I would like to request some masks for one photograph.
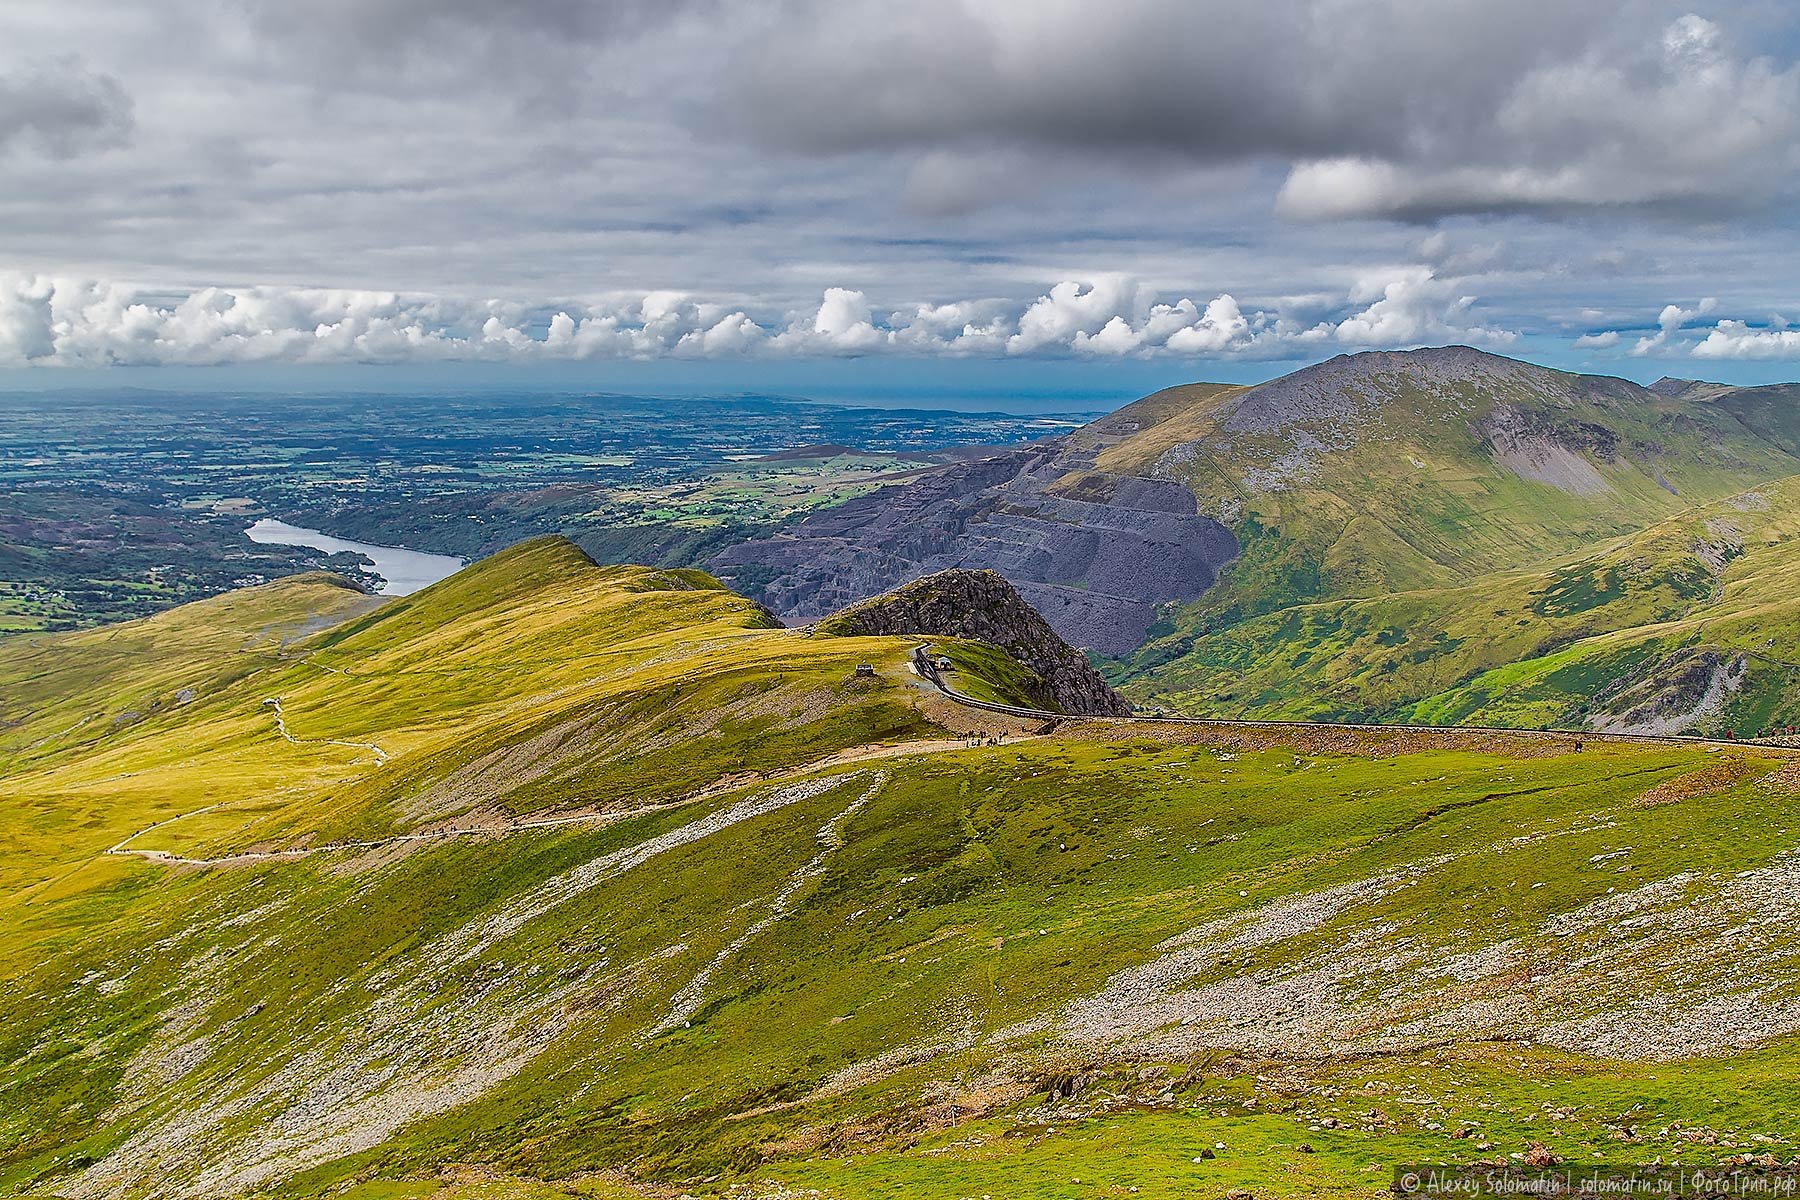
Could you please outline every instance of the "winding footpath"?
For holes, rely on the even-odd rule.
[[[742,788],[790,782],[822,771],[884,759],[968,749],[969,740],[961,738],[923,740],[849,748],[781,773],[755,778],[729,777],[678,799],[621,810],[586,812],[542,818],[440,828],[368,839],[341,840],[279,850],[245,851],[212,857],[185,856],[166,851],[132,847],[132,843],[156,830],[223,807],[227,802],[217,802],[163,819],[143,827],[106,850],[105,855],[135,857],[160,864],[196,867],[230,867],[257,863],[293,861],[324,853],[358,852],[411,843],[462,837],[490,837],[578,825],[608,825],[622,820],[686,807]],[[375,748],[363,743],[331,742],[336,745],[354,745]],[[281,735],[293,741],[283,726]]]
[[[490,837],[578,825],[600,825],[688,806],[741,788],[787,782],[830,769],[889,758],[940,753],[970,748],[968,736],[848,748],[790,770],[756,778],[728,777],[682,798],[635,808],[439,828],[367,839],[343,840],[286,849],[246,851],[213,857],[185,856],[166,851],[133,847],[132,843],[158,829],[221,808],[226,802],[217,802],[151,823],[104,851],[106,855],[135,857],[160,864],[208,868],[297,860],[320,854],[376,850],[398,845],[463,837]],[[1222,730],[1332,731],[1487,736],[1562,741],[1720,748],[1750,748],[1792,755],[1800,750],[1779,743],[1749,740],[1724,741],[1693,736],[1524,730],[1485,726],[1362,724],[1159,716],[1081,716],[981,700],[947,685],[927,651],[928,643],[920,642],[914,648],[909,669],[934,691],[960,706],[1046,723],[1043,732],[1014,740],[1030,740],[1067,725],[1112,726],[1193,726]],[[288,728],[280,697],[267,697],[262,703],[272,709],[277,733],[294,745],[330,745],[372,752],[377,767],[389,761],[389,755],[375,743],[299,738]]]
[[[591,813],[487,825],[445,828],[359,840],[344,840],[282,850],[249,851],[209,858],[189,857],[158,850],[130,848],[129,843],[163,826],[219,808],[222,804],[217,803],[164,819],[136,832],[105,852],[110,855],[127,855],[165,864],[214,867],[273,861],[289,861],[329,852],[370,850],[400,844],[457,837],[488,836],[578,824],[608,824],[624,819],[678,808],[704,798],[698,795],[679,800],[620,811]]]
[[[1731,748],[1754,748],[1792,754],[1800,749],[1777,741],[1752,739],[1728,740],[1706,738],[1694,735],[1609,733],[1566,730],[1537,730],[1469,725],[1372,724],[1163,716],[1137,716],[1073,715],[981,700],[957,691],[944,682],[926,650],[927,643],[914,646],[911,669],[947,699],[967,707],[1058,725],[1076,723],[1107,725],[1194,726],[1221,729],[1375,732],[1451,735],[1490,735],[1500,737],[1561,741]]]
[[[296,737],[287,726],[281,697],[267,697],[262,704],[273,708],[273,717],[276,730],[283,739],[294,745],[327,745],[372,751],[378,766],[388,761],[389,755],[377,744],[328,739],[309,739]]]

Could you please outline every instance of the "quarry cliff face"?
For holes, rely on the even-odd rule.
[[[890,592],[859,603],[818,623],[819,631],[844,636],[939,635],[982,641],[1001,649],[1045,681],[1048,703],[1070,715],[1128,716],[1131,707],[1112,690],[1081,653],[1066,643],[1003,576],[991,570],[951,569],[914,580]]]
[[[772,537],[731,547],[709,560],[707,568],[791,622],[807,621],[931,572],[970,565],[998,570],[1070,644],[1105,654],[1120,655],[1140,646],[1162,603],[1193,601],[1214,583],[1220,570],[1238,554],[1238,541],[1222,523],[1197,514],[1193,494],[1178,482],[1093,472],[1094,448],[1051,442],[944,469],[909,483],[891,486],[808,516]],[[1073,474],[1084,475],[1084,487],[1051,490]]]

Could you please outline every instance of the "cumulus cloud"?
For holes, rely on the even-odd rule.
[[[110,148],[122,144],[132,131],[134,106],[121,85],[114,77],[91,70],[74,57],[0,72],[0,152],[18,147],[63,159],[87,150]]]
[[[1195,320],[1184,322],[1170,332],[1165,343],[1172,352],[1197,354],[1218,353],[1244,344],[1250,332],[1249,322],[1242,314],[1234,297],[1226,293],[1209,302],[1204,312]],[[1185,300],[1176,308],[1185,314],[1192,311],[1192,303]]]
[[[9,365],[111,366],[214,365],[233,363],[375,363],[481,359],[505,360],[538,355],[569,358],[646,356],[666,352],[693,328],[693,310],[652,295],[637,306],[636,319],[597,308],[578,321],[562,311],[550,318],[545,336],[535,337],[521,324],[515,307],[373,291],[261,287],[240,289],[206,288],[163,302],[118,284],[19,275],[0,278],[0,362]]]
[[[503,323],[490,318],[479,339],[463,341],[447,330],[456,357],[495,357],[518,360],[648,359],[666,357],[728,357],[752,352],[768,333],[741,310],[723,311],[719,305],[694,301],[683,293],[659,290],[636,300],[623,299],[580,306],[579,317],[560,307],[551,316],[541,340],[526,332],[537,306],[515,306]]]
[[[750,353],[766,338],[766,331],[742,311],[734,311],[725,315],[703,330],[696,329],[685,333],[676,344],[676,352],[690,354],[700,357],[727,357]]]
[[[1788,329],[1788,322],[1780,315],[1770,317],[1767,327],[1759,329],[1741,321],[1723,319],[1690,351],[1694,357],[1703,359],[1776,360],[1800,359],[1800,330]]]
[[[50,303],[55,293],[55,283],[49,279],[19,276],[9,278],[0,275],[0,364],[12,365],[52,360],[57,350]]]
[[[951,356],[983,356],[1001,354],[1017,325],[1008,304],[1001,300],[988,299],[917,305],[912,310],[893,313],[888,320],[894,331],[894,345],[905,349],[940,353]]]
[[[1684,309],[1674,304],[1666,305],[1659,314],[1656,333],[1638,339],[1631,352],[1633,356],[1642,357],[1658,353],[1677,337],[1684,326],[1696,319],[1713,311],[1717,306],[1716,298],[1706,297],[1693,309]]]
[[[871,310],[862,291],[833,287],[826,290],[810,330],[820,346],[847,352],[867,351],[874,348],[885,340],[883,334],[875,329],[871,320]]]
[[[435,300],[410,301],[392,293],[306,289],[255,288],[236,291],[206,287],[163,305],[118,284],[19,276],[0,284],[0,347],[12,350],[11,362],[68,365],[201,365],[272,362],[395,362],[454,357],[462,346],[488,339],[487,328],[474,339],[458,339],[446,331],[444,306]],[[501,331],[494,329],[496,345],[503,344]],[[477,312],[461,314],[479,320]]]
[[[1461,280],[1441,278],[1428,267],[1416,267],[1392,273],[1364,277],[1351,293],[1351,300],[1367,304],[1362,310],[1336,324],[1334,335],[1339,343],[1359,347],[1414,346],[1443,341],[1461,341],[1505,345],[1517,339],[1514,332],[1480,324],[1471,314],[1478,297],[1461,292]]]
[[[1138,287],[1123,276],[1111,275],[1090,282],[1062,281],[1030,305],[1019,320],[1018,331],[1007,341],[1007,352],[1013,354],[1028,354],[1053,346],[1067,346],[1079,339],[1092,338],[1139,305]]]
[[[1739,319],[1720,319],[1705,333],[1691,328],[1696,321],[1715,312],[1720,307],[1716,298],[1706,297],[1690,308],[1673,303],[1665,305],[1657,315],[1655,331],[1637,337],[1629,353],[1635,357],[1665,357],[1682,354],[1702,359],[1764,361],[1800,359],[1800,335],[1781,314],[1771,314],[1760,327]],[[1617,329],[1587,333],[1574,340],[1573,346],[1579,349],[1606,350],[1623,345],[1626,335]]]
[[[1515,335],[1473,319],[1474,301],[1454,279],[1440,279],[1427,267],[1412,267],[1365,279],[1334,303],[1343,316],[1320,318],[1317,295],[1246,311],[1229,292],[1200,303],[1187,296],[1163,303],[1148,286],[1122,275],[1061,281],[1023,307],[992,298],[921,304],[878,315],[863,290],[826,288],[817,307],[761,322],[747,311],[669,291],[563,305],[486,301],[351,289],[205,288],[169,297],[150,296],[120,284],[19,274],[0,275],[0,366],[213,365],[236,363],[366,363],[474,360],[505,362],[606,359],[857,356],[879,354],[930,356],[1153,356],[1294,358],[1322,344],[1399,347],[1446,339],[1506,343]]]
[[[1119,356],[1154,352],[1159,349],[1185,355],[1223,355],[1245,351],[1257,343],[1249,320],[1243,315],[1233,295],[1223,293],[1207,303],[1202,312],[1193,300],[1185,297],[1173,304],[1152,304],[1141,322],[1134,324],[1121,315],[1111,316],[1096,334],[1077,330],[1068,344],[1079,354]]]

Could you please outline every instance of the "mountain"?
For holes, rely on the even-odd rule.
[[[1711,405],[1727,413],[1748,428],[1790,453],[1800,454],[1800,384],[1778,384],[1747,387],[1665,378],[1649,386],[1653,392],[1693,403]]]
[[[147,1197],[731,1197],[1371,1195],[1388,1187],[1387,1164],[1525,1155],[1709,1165],[1752,1150],[1790,1158],[1800,1140],[1800,1037],[1791,820],[1800,771],[1772,748],[1620,743],[1600,738],[1069,723],[1053,734],[952,704],[906,669],[915,637],[778,629],[760,607],[699,572],[596,566],[566,541],[517,546],[405,599],[376,600],[321,574],[245,590],[121,626],[7,642],[0,661],[0,1193],[90,1200]],[[979,643],[936,637],[967,686],[1005,695],[1022,678]]]
[[[1497,725],[1750,735],[1800,726],[1800,479],[1790,477],[1705,505],[1634,534],[1528,569],[1486,575],[1451,587],[1297,605],[1214,629],[1174,631],[1150,642],[1125,664],[1137,698],[1228,716]]]
[[[1777,389],[1734,389],[1697,398],[1614,379],[1561,372],[1463,347],[1345,355],[1255,387],[1197,384],[1157,393],[1069,436],[871,493],[714,557],[708,565],[787,620],[802,620],[944,566],[992,568],[1006,575],[1066,639],[1100,654],[1121,657],[1168,628],[1212,628],[1302,602],[1443,587],[1589,547],[1765,481],[1800,473],[1800,429]]]
[[[1231,487],[1220,464],[1254,478],[1237,431],[1278,430],[1297,447],[1321,443],[1321,421],[1349,430],[1332,453],[1251,462],[1287,461],[1297,477],[1289,486],[1245,499],[1258,520],[1282,521],[1258,564],[1258,542],[1202,602],[1170,617],[1108,673],[1133,698],[1208,714],[1751,733],[1800,725],[1800,671],[1780,649],[1791,640],[1787,532],[1800,510],[1800,486],[1783,475],[1800,431],[1799,387],[1739,388],[1664,379],[1646,390],[1621,381],[1570,376],[1456,349],[1342,359],[1250,393],[1216,417],[1209,437],[1157,453],[1163,465],[1176,458],[1196,489]],[[1394,539],[1425,546],[1423,516],[1446,511],[1446,492],[1469,494],[1469,454],[1447,467],[1443,447],[1456,445],[1465,431],[1488,430],[1487,450],[1496,465],[1519,467],[1527,450],[1539,481],[1481,481],[1480,513],[1464,505],[1444,527],[1429,570],[1395,571]],[[1319,535],[1318,514],[1342,505],[1351,497],[1362,532],[1348,555]],[[1408,450],[1400,467],[1386,438],[1436,449],[1430,472],[1411,469],[1432,451]],[[1549,442],[1495,439],[1500,427],[1551,430]],[[1299,557],[1305,566],[1299,587],[1266,566]],[[1379,427],[1354,416],[1372,405],[1383,415]],[[1367,580],[1322,568],[1336,559]],[[1466,427],[1444,415],[1453,396]]]
[[[1207,601],[1213,610],[1264,611],[1295,600],[1361,595],[1439,584],[1529,562],[1629,531],[1691,506],[1800,469],[1800,462],[1716,409],[1671,400],[1627,381],[1563,373],[1462,347],[1342,356],[1183,414],[1185,439],[1169,447],[1125,443],[1103,462],[1182,480],[1198,495],[1201,509],[1231,518],[1246,548],[1223,593]]]

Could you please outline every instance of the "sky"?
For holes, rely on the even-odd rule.
[[[515,5],[467,0],[9,0],[0,9],[0,386],[537,386],[883,395],[1127,397],[1167,382],[1262,379],[1341,352],[1460,342],[1581,371],[1758,382],[1800,378],[1800,6],[1785,0],[1263,0],[830,0],[543,0]]]

